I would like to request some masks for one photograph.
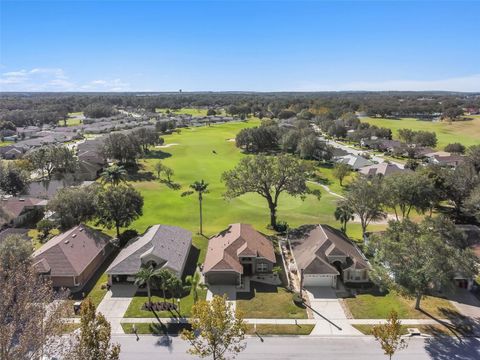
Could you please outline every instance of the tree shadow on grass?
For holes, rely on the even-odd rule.
[[[165,152],[164,151],[155,149],[156,150],[151,150],[147,153],[144,156],[145,159],[165,159],[171,157],[172,155],[171,153]]]
[[[170,181],[166,179],[160,179],[159,182],[166,185],[169,188],[173,190],[177,190],[181,189],[181,184],[174,182],[170,180]]]
[[[440,308],[439,310],[442,318],[449,321],[445,321],[441,320],[421,309],[419,311],[426,315],[428,317],[434,320],[444,327],[448,331],[443,331],[443,329],[430,325],[425,326],[428,332],[436,336],[440,336],[449,335],[450,337],[454,337],[459,341],[466,337],[471,337],[480,336],[480,319],[471,318],[463,315],[457,311],[445,308]]]
[[[237,300],[250,300],[254,298],[256,293],[278,293],[278,289],[277,286],[251,281],[250,284],[250,291],[248,292],[237,292]]]
[[[139,172],[131,173],[128,175],[128,181],[137,182],[149,181],[153,181],[155,178],[155,177],[152,172],[149,171],[145,172],[141,171],[143,172]]]

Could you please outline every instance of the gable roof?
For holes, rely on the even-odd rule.
[[[140,269],[142,265],[142,257],[152,255],[159,259],[162,266],[177,272],[181,273],[190,250],[192,239],[192,233],[180,227],[163,225],[158,225],[153,226],[146,231],[146,233],[123,249],[114,260],[106,272],[111,275],[132,275],[137,273]]]
[[[387,176],[394,173],[405,171],[407,171],[394,164],[383,162],[381,163],[363,167],[359,169],[359,172],[363,174],[368,176],[379,175]]]
[[[364,269],[369,266],[367,261],[356,245],[349,240],[343,233],[327,225],[316,225],[314,226],[305,226],[299,229],[299,234],[296,239],[292,241],[293,253],[298,269],[304,269],[305,274],[339,274],[337,269],[330,263],[328,257],[340,256],[344,256],[350,259],[351,264],[348,268],[360,269]]]
[[[54,237],[33,253],[33,263],[35,268],[39,271],[48,268],[51,276],[80,276],[101,251],[110,243],[110,237],[99,231],[82,224],[74,227],[69,230]]]
[[[7,198],[3,198],[1,201],[1,204],[10,216],[11,215],[14,219],[21,215],[26,208],[31,208],[37,206],[46,206],[48,201],[46,200],[33,197],[11,197]]]
[[[365,158],[359,155],[349,154],[344,156],[340,156],[337,158],[337,162],[342,163],[344,163],[350,165],[353,169],[357,170],[365,166],[372,165],[372,162]]]
[[[210,239],[208,245],[206,257],[204,265],[204,273],[211,271],[233,271],[239,273],[243,273],[243,267],[239,261],[239,257],[261,257],[273,263],[276,261],[274,249],[271,241],[254,229],[251,225],[247,224],[236,223],[231,225],[226,229]]]

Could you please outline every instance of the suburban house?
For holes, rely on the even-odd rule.
[[[109,284],[121,282],[134,282],[136,273],[143,267],[147,267],[152,266],[156,269],[168,269],[179,277],[183,276],[187,259],[189,255],[192,243],[192,236],[191,232],[179,227],[163,225],[154,225],[147,230],[142,236],[129,243],[118,255],[106,271],[109,277]]]
[[[384,152],[395,152],[400,151],[404,149],[406,145],[401,142],[396,140],[382,139],[362,139],[360,142],[361,146],[369,148]]]
[[[334,158],[337,163],[342,163],[350,165],[353,170],[358,170],[363,167],[368,166],[373,164],[372,162],[367,159],[363,157],[358,155],[349,154],[347,155],[336,157]]]
[[[20,146],[14,145],[6,145],[8,146],[0,147],[0,155],[3,159],[10,160],[14,160],[22,158],[24,154],[26,151],[26,149]]]
[[[292,252],[299,276],[303,273],[303,286],[337,287],[338,279],[344,283],[369,283],[369,263],[359,248],[340,231],[327,225],[307,225],[298,229],[290,235],[294,238],[290,240]]]
[[[478,257],[480,262],[480,227],[476,225],[470,224],[457,224],[456,229],[462,234],[463,238],[463,242],[466,246],[472,250],[474,254]],[[464,274],[458,273],[454,278],[454,282],[457,287],[463,288],[471,290],[475,281],[473,278],[465,276]]]
[[[50,278],[54,287],[65,287],[69,288],[74,292],[78,291],[82,289],[113,250],[113,246],[110,237],[97,230],[91,228],[85,225],[78,225],[65,232],[54,237],[33,253],[33,265],[37,273],[45,277]]]
[[[401,172],[406,170],[401,168],[397,165],[385,162],[381,163],[368,166],[363,167],[359,169],[359,173],[360,173],[367,176],[373,176],[378,175],[387,176],[396,173]]]
[[[1,205],[10,219],[10,220],[6,222],[15,227],[19,227],[27,223],[36,219],[42,215],[48,202],[47,200],[33,197],[9,197],[7,198],[2,198]]]
[[[209,284],[235,285],[240,286],[243,282],[243,277],[272,272],[273,267],[276,262],[275,254],[272,242],[248,224],[237,223],[229,225],[229,227],[213,237],[209,239],[205,262],[202,270],[205,277],[205,282]]]
[[[101,146],[103,142],[102,138],[92,140],[87,140],[77,146],[78,167],[75,173],[75,177],[77,180],[90,181],[96,180],[99,176],[106,162],[101,151]]]
[[[434,153],[429,155],[431,156],[427,156],[428,158],[428,162],[432,164],[435,164],[454,168],[460,164],[464,162],[465,158],[464,156],[456,154],[452,154],[443,152],[439,153]]]

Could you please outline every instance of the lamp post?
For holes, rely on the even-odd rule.
[[[180,303],[180,298],[177,298],[177,302],[178,312],[180,313],[181,312]]]

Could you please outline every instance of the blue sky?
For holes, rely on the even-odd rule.
[[[480,2],[444,1],[280,1],[218,1],[214,2],[194,1],[76,1],[0,1],[0,91],[163,91],[238,90],[271,91],[378,90],[441,90],[480,91]]]

